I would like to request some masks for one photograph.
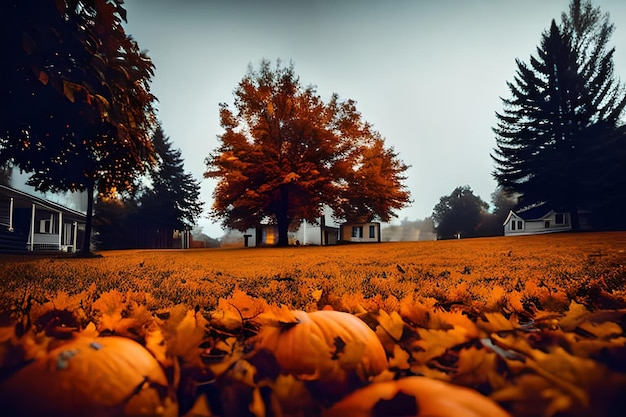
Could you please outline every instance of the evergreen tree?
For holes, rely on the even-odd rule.
[[[7,164],[1,165],[0,163],[0,185],[11,186],[12,178],[12,170],[11,165]]]
[[[203,209],[203,204],[200,200],[200,184],[192,175],[184,170],[184,162],[179,149],[174,149],[170,140],[164,133],[162,128],[158,126],[152,139],[157,157],[157,163],[150,173],[151,186],[145,190],[138,202],[137,210],[133,218],[133,223],[165,230],[177,230],[190,229],[195,224]]]
[[[191,230],[202,212],[203,204],[200,200],[200,184],[191,174],[184,171],[184,161],[179,149],[174,149],[170,140],[165,134],[162,128],[159,124],[152,138],[156,154],[156,162],[145,179],[146,185],[133,194],[126,193],[109,195],[101,194],[96,205],[97,220],[95,220],[98,233],[98,246],[102,249],[120,249],[144,247],[171,247],[174,230]]]
[[[313,223],[317,222],[325,206],[331,207],[334,217],[350,221],[390,220],[396,210],[409,203],[409,194],[403,184],[403,173],[407,168],[392,149],[385,147],[383,138],[363,121],[352,100],[342,101],[334,94],[327,104],[318,96],[313,86],[303,88],[294,72],[293,65],[283,68],[278,61],[275,69],[264,59],[256,72],[251,67],[235,91],[235,112],[222,103],[220,112],[221,124],[225,131],[220,137],[221,145],[206,160],[208,170],[204,175],[220,179],[214,193],[213,217],[222,221],[224,226],[242,231],[269,221],[278,227],[278,246],[287,245],[289,228],[298,225],[304,220]]]
[[[578,210],[581,206],[590,207],[598,203],[598,180],[607,174],[607,160],[611,158],[612,150],[605,144],[618,127],[626,102],[622,87],[613,77],[613,49],[608,50],[607,45],[613,29],[607,15],[603,15],[587,1],[572,0],[569,15],[563,14],[561,27],[553,20],[549,29],[544,32],[536,56],[531,56],[529,65],[516,59],[517,69],[514,82],[507,82],[512,98],[503,99],[504,110],[496,114],[498,122],[495,128],[497,146],[492,157],[496,164],[493,176],[507,192],[518,192],[524,202],[549,201],[553,206],[569,211],[573,229],[579,229]]]

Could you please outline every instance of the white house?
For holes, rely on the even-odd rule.
[[[312,224],[304,221],[297,230],[288,232],[289,245],[332,245],[337,244],[340,240],[340,226],[334,221],[330,215],[323,214],[320,218],[318,224]],[[274,225],[262,225],[256,228],[248,230],[244,235],[246,242],[245,246],[272,246],[276,244],[278,240],[278,228]]]
[[[340,237],[340,227],[328,213],[324,213],[320,218],[318,224],[312,224],[307,222],[303,222],[297,231],[290,233],[290,244],[313,245],[320,245],[324,246],[338,244]]]
[[[288,232],[289,245],[319,245],[323,246],[344,243],[381,242],[381,224],[377,222],[355,223],[338,223],[332,217],[331,212],[328,208],[320,218],[317,224],[303,222],[297,230]],[[276,245],[278,238],[278,229],[276,225],[266,224],[245,231],[241,233],[231,231],[225,245],[237,245],[243,242],[245,247],[258,246],[271,246]]]
[[[510,211],[503,225],[504,229],[504,235],[509,236],[539,234],[568,231],[572,229],[570,215],[567,211],[555,210],[546,202],[541,202],[523,208],[516,211]]]
[[[0,250],[9,251],[29,250],[31,251],[46,250],[74,252],[80,249],[85,222],[86,214],[7,186],[0,185]]]

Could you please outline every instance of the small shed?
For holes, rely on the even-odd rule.
[[[344,242],[381,242],[381,224],[378,222],[354,223],[348,223],[341,224],[340,233],[340,240]]]
[[[18,251],[22,250],[39,251],[58,251],[75,252],[79,250],[84,232],[86,214],[4,185],[0,185],[0,250],[7,251]]]

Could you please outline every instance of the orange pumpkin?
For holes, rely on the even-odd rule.
[[[94,416],[177,416],[177,407],[175,401],[167,397],[168,380],[158,361],[142,345],[128,338],[116,337],[78,337],[57,347],[20,370],[0,385],[0,408],[10,416],[47,416],[51,417]]]
[[[390,416],[418,417],[423,416],[454,417],[510,417],[510,415],[490,399],[471,389],[424,377],[415,376],[389,381],[375,383],[355,391],[324,412],[322,417],[353,417]]]
[[[272,351],[282,371],[293,375],[302,380],[309,381],[326,381],[343,382],[355,375],[360,381],[365,381],[387,369],[387,358],[382,345],[373,330],[359,318],[349,313],[329,310],[316,311],[309,313],[297,310],[291,312],[296,320],[292,323],[282,323],[272,326],[267,324],[261,328],[258,337],[257,348]]]

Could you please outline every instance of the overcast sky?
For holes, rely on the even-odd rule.
[[[489,203],[496,184],[490,175],[494,167],[489,155],[496,143],[491,129],[495,124],[494,113],[502,108],[500,97],[508,95],[506,82],[514,79],[516,57],[528,62],[553,18],[559,21],[561,13],[568,10],[569,0],[391,0],[387,1],[353,0],[223,0],[217,1],[127,0],[128,22],[126,30],[150,56],[156,67],[151,89],[159,100],[159,118],[166,134],[182,152],[186,169],[202,182],[202,198],[208,208],[212,203],[213,181],[203,179],[204,158],[218,146],[217,136],[222,133],[218,117],[218,103],[233,103],[233,91],[251,63],[256,67],[261,59],[292,61],[303,85],[314,84],[324,101],[333,93],[357,101],[357,109],[399,154],[400,158],[410,166],[407,183],[414,203],[399,213],[399,219],[417,220],[430,216],[440,197],[451,193],[457,186],[468,185],[484,200]],[[605,12],[609,12],[616,29],[611,42],[616,48],[616,75],[626,81],[626,0],[593,0]],[[224,232],[204,217],[199,222],[208,236],[219,237]]]

